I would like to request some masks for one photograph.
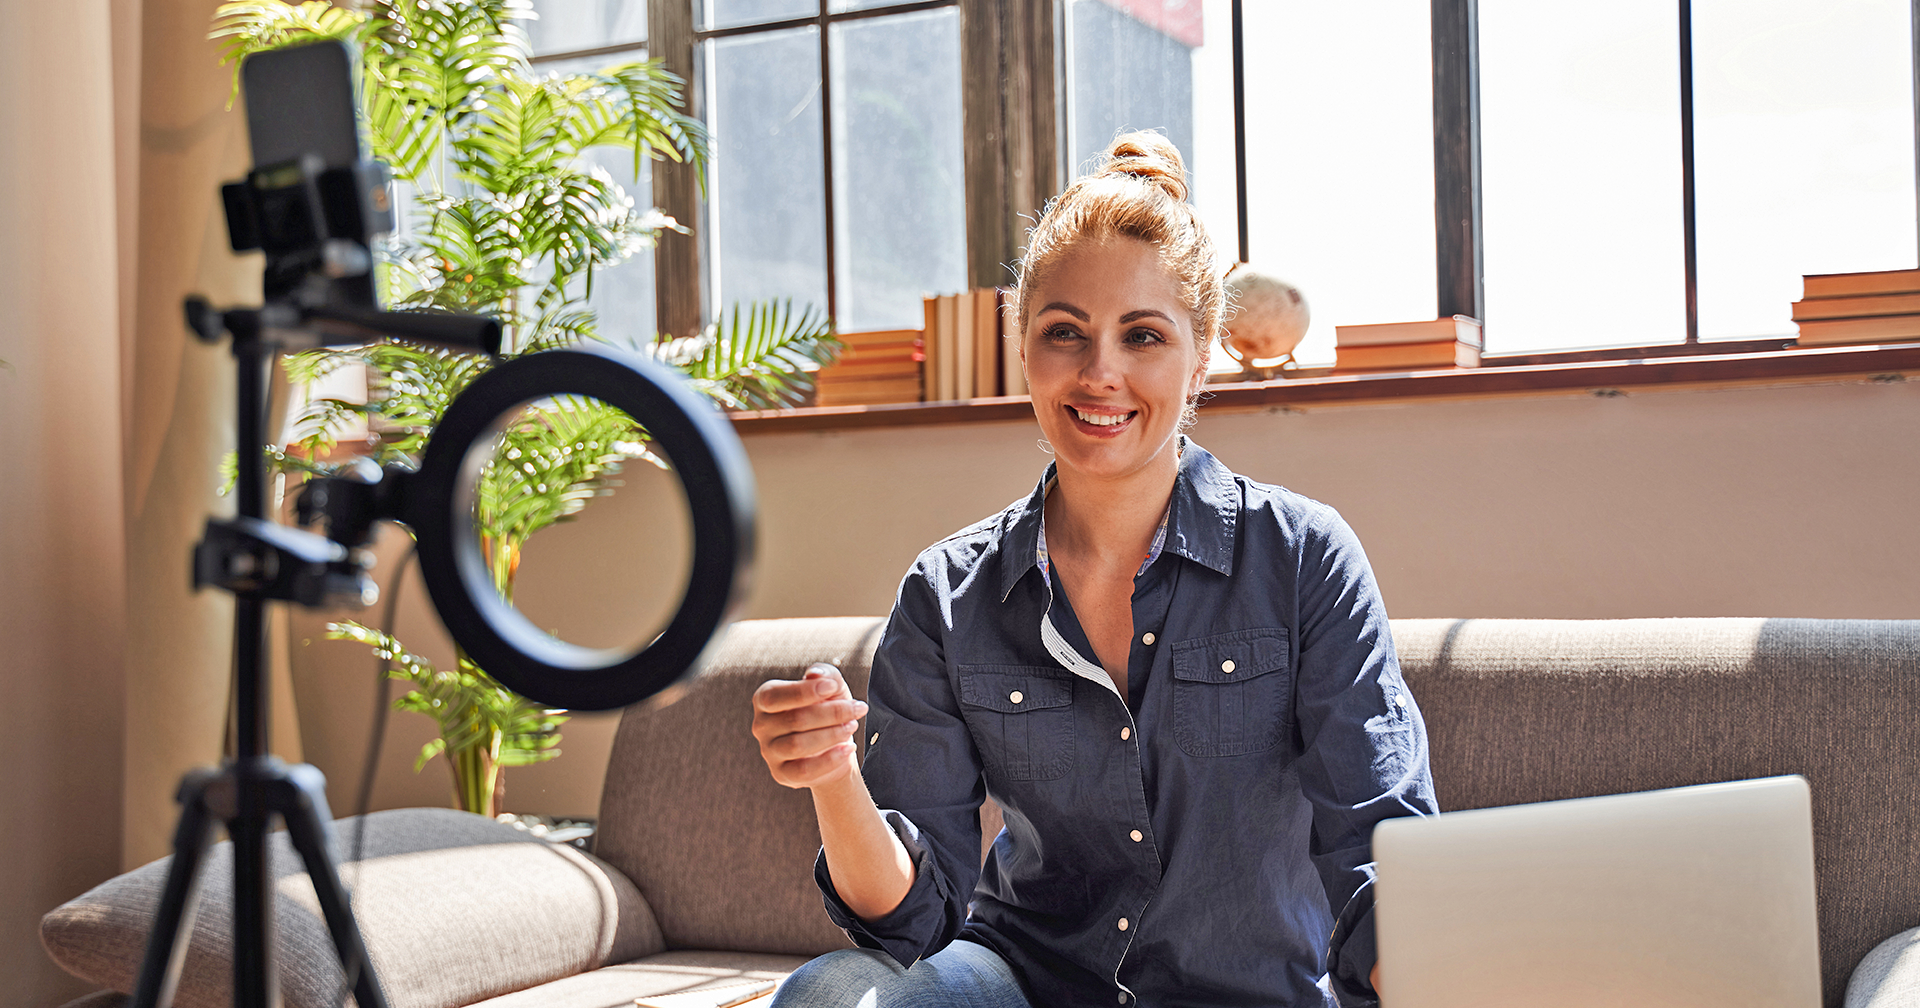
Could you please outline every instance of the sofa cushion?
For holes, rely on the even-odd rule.
[[[335,849],[372,962],[393,1008],[442,1008],[492,997],[658,951],[663,947],[651,912],[631,883],[589,855],[479,816],[447,809],[401,809],[367,815],[363,859],[345,863],[356,819],[335,823]],[[108,881],[49,913],[42,921],[42,940],[55,961],[74,975],[122,991],[131,991],[171,858],[165,858]],[[282,832],[270,840],[281,986],[287,1008],[335,1008],[342,976],[317,900],[299,858]],[[230,1003],[232,902],[231,844],[220,843],[204,859],[198,912],[175,1003],[180,1008],[223,1008]]]
[[[750,733],[752,692],[766,679],[799,678],[813,661],[828,661],[841,668],[856,696],[865,698],[867,674],[884,620],[874,617],[739,621],[714,648],[701,672],[670,705],[636,705],[624,714],[611,752],[601,805],[595,852],[634,881],[656,913],[668,948],[722,949],[809,956],[852,944],[827,916],[811,874],[820,839],[809,794],[774,783]]]
[[[1589,620],[1394,620],[1392,627],[1403,670],[1428,725],[1436,794],[1443,809],[1476,808],[1789,774],[1806,776],[1812,789],[1824,1004],[1838,1008],[1853,966],[1882,939],[1920,922],[1920,780],[1915,761],[1920,739],[1920,621],[1721,619]]]

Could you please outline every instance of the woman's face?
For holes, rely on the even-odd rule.
[[[1115,237],[1075,245],[1029,291],[1028,304],[1034,306],[1021,342],[1030,394],[1038,420],[1061,468],[1100,478],[1127,477],[1172,454],[1185,403],[1197,390],[1204,374],[1190,312],[1176,279],[1164,267],[1154,246],[1135,238]]]

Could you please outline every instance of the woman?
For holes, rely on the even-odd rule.
[[[1434,810],[1423,725],[1397,670],[1384,611],[1359,543],[1331,508],[1237,476],[1184,436],[1225,302],[1211,244],[1189,202],[1178,152],[1156,133],[1115,140],[1103,167],[1052,202],[1033,232],[1012,301],[1032,402],[1056,460],[1031,497],[928,548],[905,579],[872,667],[868,757],[857,766],[852,735],[866,709],[830,671],[764,684],[755,695],[754,731],[775,780],[811,789],[824,843],[815,871],[831,915],[862,947],[813,960],[782,987],[781,1005],[1193,1006],[1367,1004],[1375,999],[1369,833],[1379,819]],[[1006,826],[980,866],[978,808],[989,793],[1003,808]]]

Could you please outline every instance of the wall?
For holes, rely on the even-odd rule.
[[[73,0],[62,3],[7,3],[0,57],[0,301],[9,312],[0,340],[0,425],[0,552],[8,567],[0,588],[0,674],[14,716],[0,744],[0,797],[14,825],[0,839],[0,974],[9,980],[6,1004],[56,1005],[93,989],[56,968],[39,947],[37,922],[44,912],[119,871],[167,853],[176,814],[173,795],[182,772],[220,757],[230,665],[230,603],[216,593],[193,593],[187,579],[188,555],[206,517],[233,507],[217,497],[219,458],[233,446],[228,351],[196,344],[181,322],[181,297],[196,291],[224,304],[256,302],[258,266],[227,251],[216,184],[241,173],[246,162],[239,115],[226,112],[229,78],[205,32],[217,0]],[[298,754],[292,730],[281,737]]]
[[[115,297],[98,295],[116,284],[114,53],[109,3],[10,5],[0,48],[0,179],[0,301],[8,316],[0,331],[0,480],[0,684],[10,708],[7,729],[0,736],[0,796],[12,825],[0,833],[0,859],[7,876],[0,888],[0,975],[8,979],[8,1003],[55,1003],[88,990],[47,963],[36,936],[39,914],[118,870],[120,854],[124,605],[120,468],[120,320]],[[71,162],[56,161],[41,150],[17,157],[9,152],[40,145],[77,154]]]
[[[1920,522],[1920,381],[1638,392],[1610,398],[1583,394],[1480,401],[1432,401],[1202,417],[1194,437],[1235,469],[1334,504],[1361,535],[1395,617],[1549,617],[1762,616],[1920,618]],[[754,435],[744,439],[759,483],[761,547],[746,617],[884,614],[902,573],[923,546],[1029,492],[1045,463],[1033,422]],[[648,531],[677,521],[670,496],[646,483],[593,503],[578,523],[536,536],[528,552],[520,599],[548,627],[567,623],[563,636],[595,644],[626,632],[608,599],[631,593],[640,623],[653,619],[684,560],[650,554]],[[337,811],[360,764],[372,695],[365,650],[339,642],[295,643],[306,754],[334,778]],[[592,813],[614,720],[597,714],[568,725],[561,760],[508,773],[507,808],[553,814]],[[401,713],[392,720],[375,806],[446,802],[446,774],[438,766],[414,776],[406,759],[432,734],[427,718]],[[414,581],[399,626],[416,651],[444,649]]]

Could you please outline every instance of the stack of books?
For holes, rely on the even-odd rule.
[[[1804,276],[1803,299],[1792,304],[1792,317],[1799,327],[1798,342],[1800,346],[1890,342],[1920,339],[1920,269]]]
[[[923,374],[924,398],[928,401],[951,401],[1000,396],[1026,395],[1027,390],[1017,351],[1005,344],[1005,293],[994,288],[982,288],[924,299],[925,328]]]
[[[1456,315],[1431,321],[1345,326],[1336,326],[1336,372],[1402,371],[1420,369],[1478,366],[1483,345],[1480,321],[1467,316]]]
[[[885,331],[835,334],[843,344],[843,350],[832,364],[821,367],[816,376],[815,403],[820,406],[868,405],[919,401],[922,397],[923,337],[919,330]]]

